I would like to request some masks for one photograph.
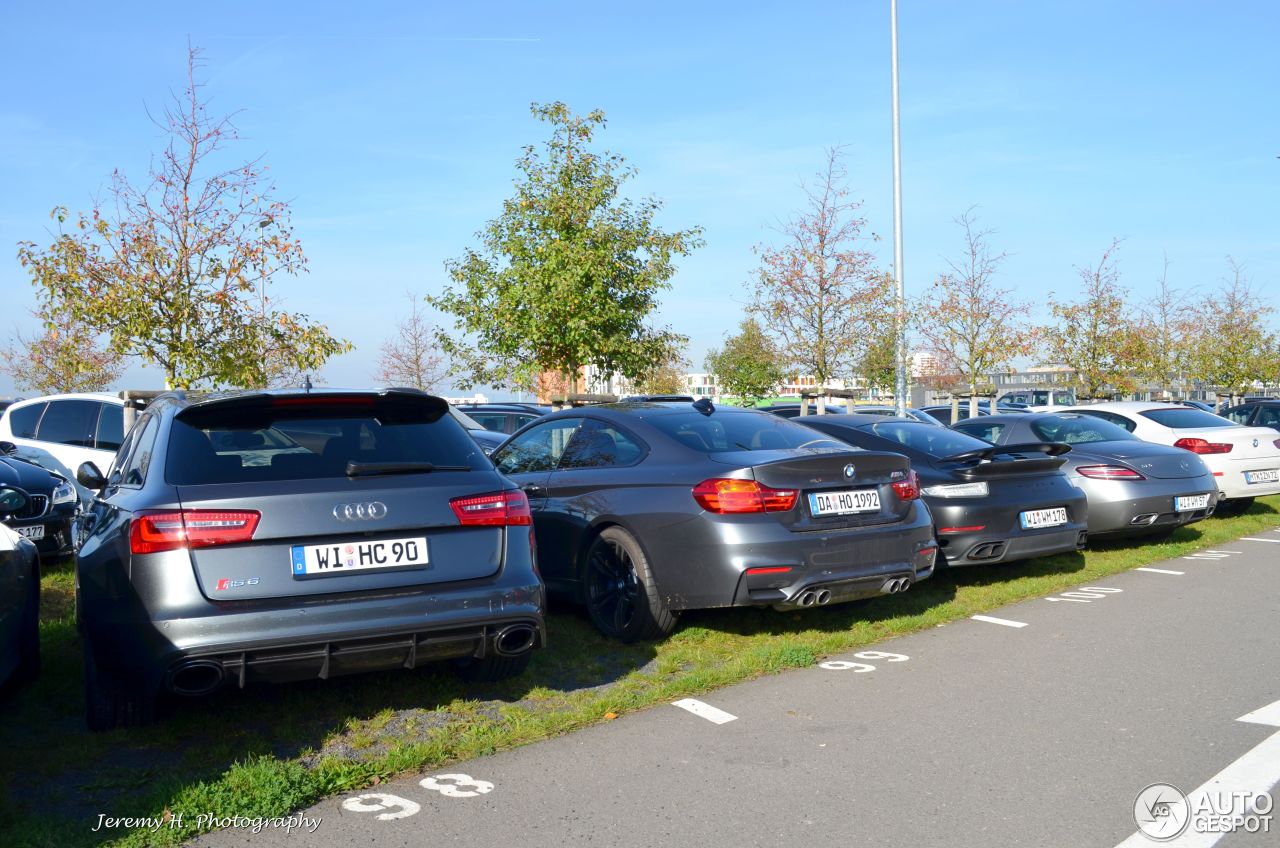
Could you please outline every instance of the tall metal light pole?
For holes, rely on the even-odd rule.
[[[900,138],[896,0],[890,0],[893,153],[894,252],[895,306],[897,321],[895,345],[896,353],[895,403],[897,415],[906,415],[906,396],[908,391],[904,283],[903,267]]]

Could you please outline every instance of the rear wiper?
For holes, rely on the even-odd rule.
[[[346,476],[353,477],[421,473],[456,471],[463,472],[472,470],[470,466],[437,465],[429,462],[358,462],[353,460],[348,462],[345,470]]]

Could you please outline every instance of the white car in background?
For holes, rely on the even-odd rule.
[[[0,441],[9,441],[22,448],[38,449],[55,458],[62,467],[51,469],[74,481],[76,469],[84,462],[92,462],[100,468],[109,468],[124,437],[124,401],[117,395],[106,393],[72,393],[45,396],[16,402],[5,408],[0,418]]]
[[[998,398],[997,404],[1015,404],[1025,406],[1031,412],[1061,412],[1077,403],[1074,392],[1070,389],[1021,389],[1007,392]]]
[[[1173,404],[1142,402],[1105,402],[1072,408],[1067,411],[1093,416],[1121,426],[1145,441],[1182,448],[1199,455],[1215,477],[1220,492],[1219,513],[1243,512],[1258,496],[1280,494],[1280,441],[1275,430],[1268,427],[1246,427],[1214,414],[1192,407]]]

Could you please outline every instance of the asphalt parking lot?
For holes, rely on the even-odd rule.
[[[1280,531],[1270,531],[1209,550],[1105,578],[1074,591],[1027,601],[795,671],[720,690],[696,702],[652,708],[572,735],[326,800],[305,812],[304,827],[231,827],[198,838],[194,845],[595,845],[806,846],[815,844],[991,846],[1159,844],[1136,832],[1134,800],[1150,784],[1167,783],[1196,799],[1200,787],[1275,793],[1280,766]],[[1280,845],[1275,821],[1268,832],[1192,833],[1164,845]]]

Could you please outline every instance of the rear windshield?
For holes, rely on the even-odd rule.
[[[1057,415],[1032,421],[1030,427],[1037,437],[1047,442],[1055,442],[1069,444],[1078,444],[1107,441],[1138,441],[1139,439],[1123,428],[1103,420],[1087,416],[1080,417]]]
[[[1171,408],[1142,411],[1140,415],[1172,429],[1216,428],[1237,426],[1234,422],[1211,413],[1192,408],[1172,407]]]
[[[848,445],[825,436],[792,420],[765,413],[708,415],[689,413],[654,417],[647,420],[652,426],[684,445],[697,451],[709,453],[803,448],[816,451],[849,451]]]
[[[889,441],[901,444],[916,451],[937,457],[944,457],[975,450],[984,450],[992,447],[989,443],[957,431],[917,422],[898,422],[875,423],[870,429],[874,434]]]
[[[166,480],[174,485],[332,478],[345,477],[347,462],[375,463],[424,462],[481,469],[490,465],[478,446],[454,418],[398,407],[392,415],[361,408],[345,411],[330,405],[313,408],[305,407],[227,412],[175,418],[170,431],[165,472]]]

